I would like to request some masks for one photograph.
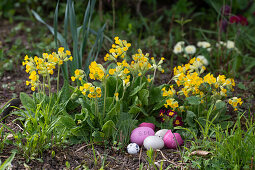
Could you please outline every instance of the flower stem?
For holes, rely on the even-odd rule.
[[[106,83],[106,79],[104,82],[105,87],[104,92],[104,101],[103,114],[103,119],[105,115],[105,111],[106,101],[106,89],[107,91]]]
[[[59,79],[60,69],[60,65],[58,65],[58,71],[57,84],[57,93],[58,95],[59,87]]]
[[[51,86],[50,79],[50,75],[49,74],[47,75],[48,79],[48,84],[49,92],[49,96],[51,96]]]

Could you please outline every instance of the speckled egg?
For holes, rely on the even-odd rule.
[[[162,138],[157,136],[150,136],[146,137],[143,143],[144,147],[148,150],[151,148],[154,149],[162,149],[164,146],[164,142]]]
[[[179,146],[177,145],[181,146],[183,143],[183,141],[179,133],[172,133],[170,129],[165,135],[163,139],[164,143],[167,148],[175,149]]]
[[[127,147],[127,152],[130,154],[137,154],[138,153],[140,149],[138,145],[135,143],[130,143]]]
[[[135,128],[132,132],[130,138],[131,143],[135,143],[139,145],[140,146],[142,145],[145,138],[149,136],[154,136],[155,133],[153,129],[148,127],[137,127],[139,128]]]
[[[158,131],[155,133],[155,136],[161,137],[163,139],[164,136],[168,130],[169,129],[162,129]]]
[[[139,127],[149,127],[153,129],[154,131],[155,129],[155,125],[152,123],[151,123],[144,122],[140,124]]]

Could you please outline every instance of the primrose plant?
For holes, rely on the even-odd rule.
[[[71,98],[71,93],[68,84],[64,82],[64,85],[59,92],[59,84],[60,66],[65,62],[72,60],[71,52],[67,50],[65,51],[63,47],[60,47],[57,53],[53,52],[53,54],[43,53],[41,58],[37,56],[31,57],[25,56],[23,64],[26,68],[26,71],[29,75],[29,79],[25,84],[31,86],[31,90],[34,91],[32,97],[25,93],[20,93],[20,99],[25,110],[19,110],[13,113],[21,117],[17,118],[19,119],[23,125],[23,133],[18,132],[14,135],[15,143],[27,159],[32,159],[40,154],[45,150],[54,146],[60,145],[64,141],[65,137],[65,129],[59,128],[60,119],[59,115],[67,114],[66,108],[68,107],[69,102]],[[57,93],[52,92],[51,79],[53,76],[54,68],[55,70],[58,66],[57,77]]]
[[[202,125],[206,123],[205,118],[209,109],[211,105],[215,106],[213,109],[211,116],[214,116],[208,121],[213,121],[216,123],[221,123],[222,126],[226,127],[226,122],[223,122],[231,117],[226,115],[225,115],[227,104],[228,103],[233,106],[234,110],[237,111],[239,106],[243,104],[241,98],[233,97],[229,99],[227,97],[231,96],[231,93],[234,89],[235,83],[232,78],[228,78],[224,75],[219,75],[215,78],[210,72],[203,76],[206,69],[203,62],[201,62],[200,58],[193,58],[188,62],[190,63],[180,66],[174,68],[174,75],[169,82],[169,85],[173,80],[174,84],[162,88],[162,96],[166,99],[164,104],[165,108],[169,108],[175,112],[169,112],[172,116],[176,112],[178,116],[182,117],[182,118],[189,127],[195,127],[196,125],[195,121],[199,121]]]
[[[128,49],[130,48],[131,44],[124,40],[122,40],[118,37],[115,37],[111,48],[104,58],[105,61],[110,65],[106,68],[94,61],[89,64],[89,71],[88,78],[85,74],[84,71],[79,69],[75,70],[74,74],[70,79],[77,82],[76,92],[77,96],[76,102],[81,104],[82,108],[81,113],[76,113],[75,119],[68,118],[73,125],[72,128],[78,135],[82,131],[87,134],[91,134],[96,139],[106,139],[115,136],[117,132],[121,135],[125,131],[128,133],[124,136],[129,136],[128,132],[124,129],[130,129],[130,132],[135,124],[127,124],[127,126],[121,126],[124,122],[120,124],[121,117],[128,115],[129,119],[135,119],[141,116],[149,116],[150,113],[154,112],[156,107],[159,102],[163,103],[163,98],[160,94],[160,88],[153,85],[157,70],[164,72],[162,65],[164,59],[163,56],[157,64],[155,58],[149,58],[149,54],[143,54],[142,50],[138,49],[137,53],[131,56],[128,55]],[[84,128],[91,132],[89,133],[84,132]]]

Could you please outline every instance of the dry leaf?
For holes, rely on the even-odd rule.
[[[200,150],[195,151],[191,152],[189,156],[194,156],[192,155],[201,156],[209,156],[207,155],[211,154],[211,152]]]

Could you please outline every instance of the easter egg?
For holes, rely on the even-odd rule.
[[[163,140],[165,145],[168,148],[175,149],[179,146],[177,145],[181,146],[183,143],[183,141],[179,133],[172,133],[170,129],[164,136]]]
[[[157,136],[150,136],[146,137],[143,143],[144,147],[148,150],[151,148],[154,149],[162,149],[164,146],[164,142],[162,138]]]
[[[154,136],[155,133],[154,130],[148,127],[137,127],[139,128],[135,128],[132,132],[130,138],[131,143],[135,143],[139,145],[140,146],[142,145],[145,138],[149,136]]]
[[[136,143],[130,143],[127,147],[127,152],[130,154],[137,154],[138,153],[140,148],[139,147]]]
[[[168,130],[169,129],[162,129],[158,131],[155,133],[155,136],[161,137],[163,139],[164,136]]]
[[[153,129],[154,131],[155,129],[155,125],[152,123],[151,123],[144,122],[140,124],[139,127],[149,127]]]

